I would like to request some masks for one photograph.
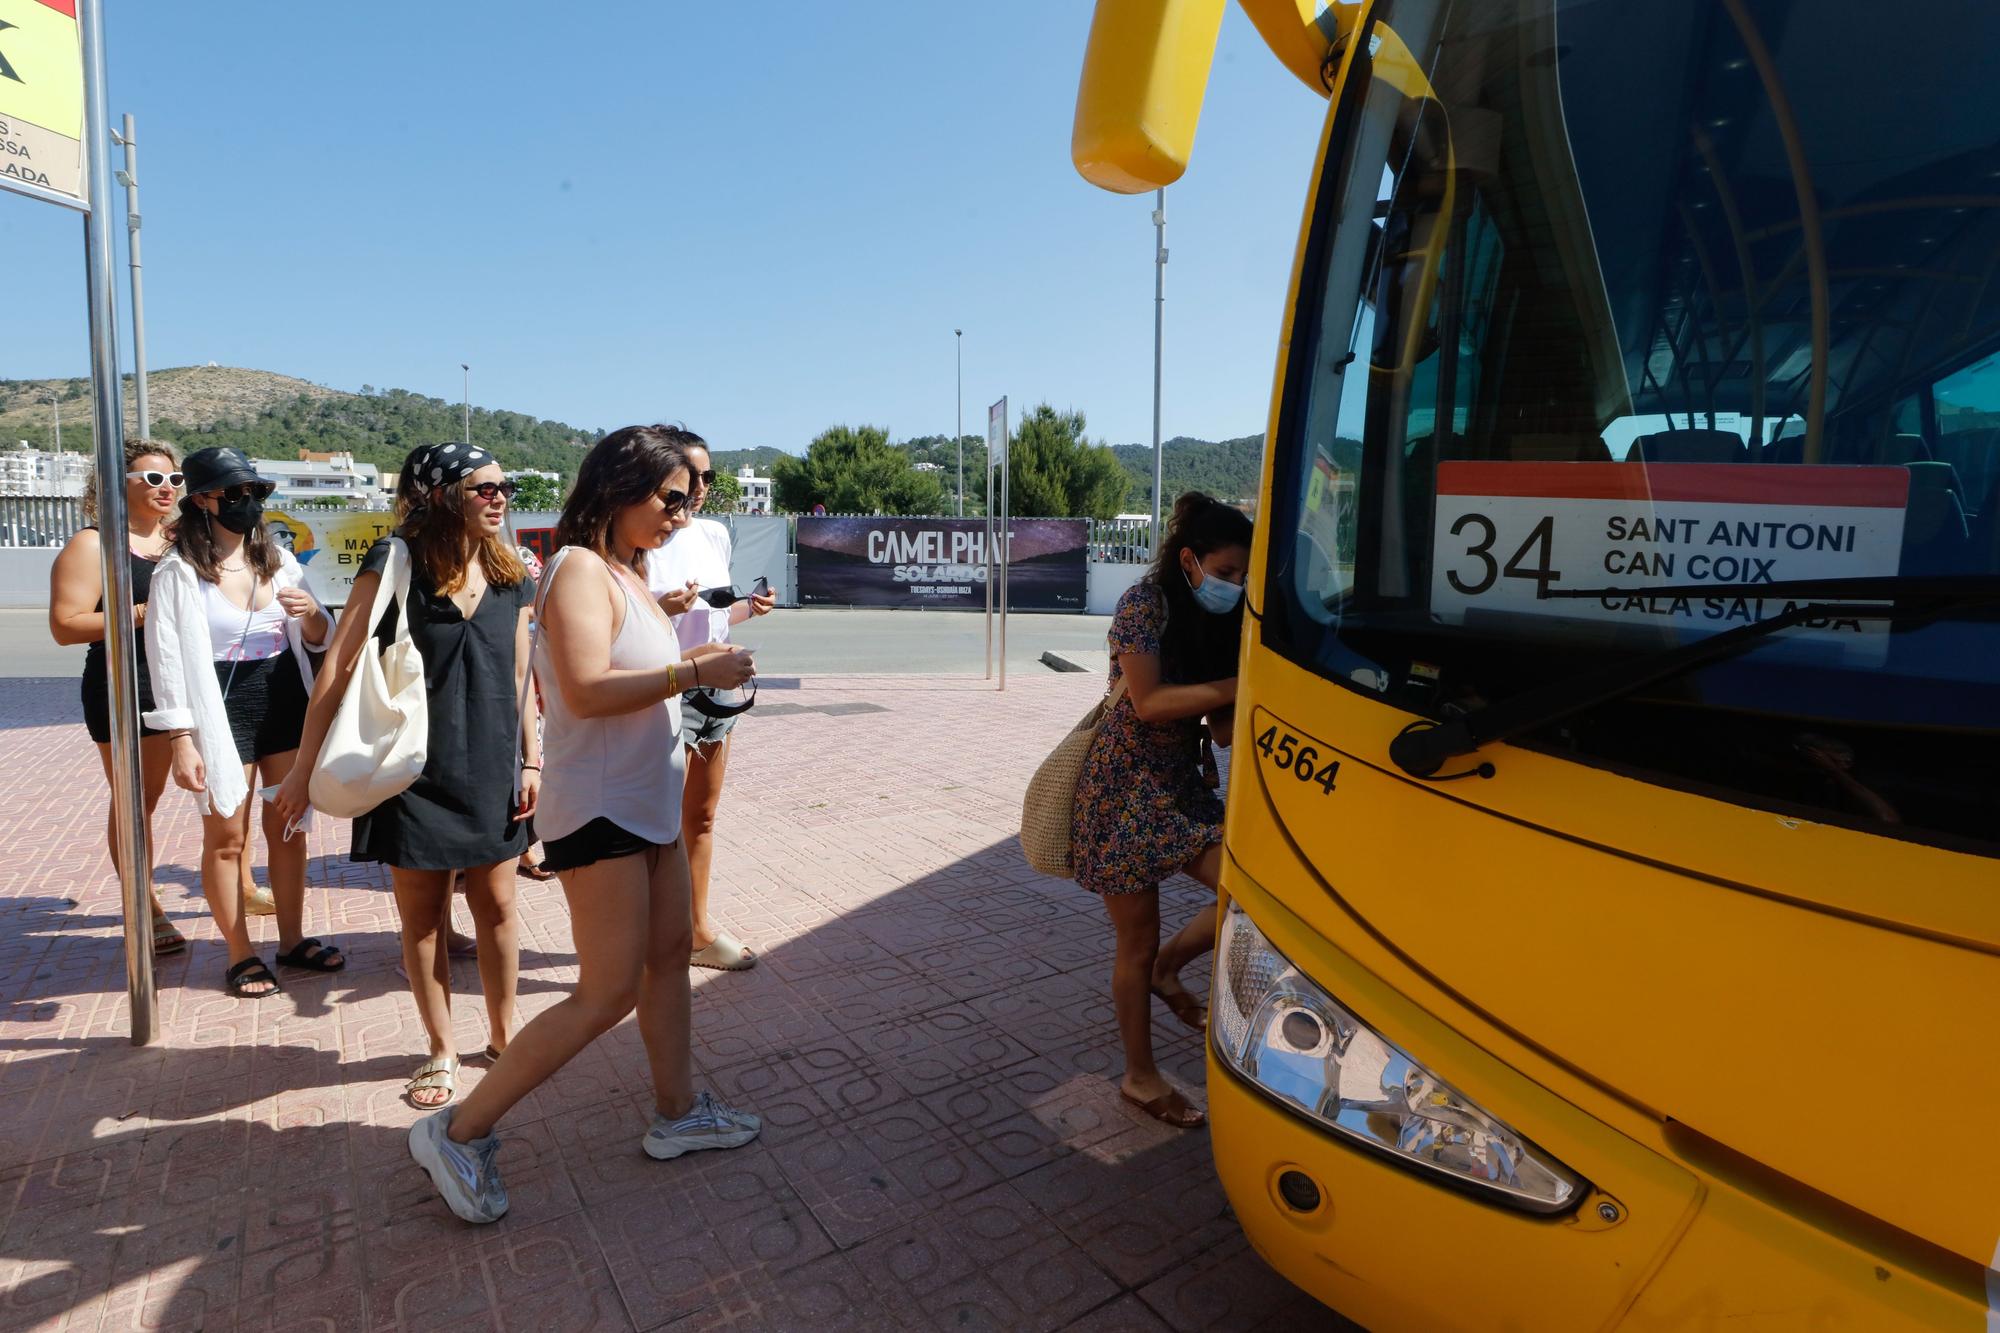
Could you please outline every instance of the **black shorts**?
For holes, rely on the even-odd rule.
[[[601,861],[646,852],[663,845],[648,840],[625,829],[606,817],[597,817],[570,834],[544,842],[544,867],[553,873],[577,868]]]
[[[246,763],[299,748],[308,697],[297,663],[289,649],[274,657],[243,662],[215,661],[218,686],[225,688],[224,707],[239,758]]]

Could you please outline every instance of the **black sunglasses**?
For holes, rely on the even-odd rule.
[[[704,488],[712,488],[716,475],[714,469],[708,469],[693,474],[694,480],[698,481]]]
[[[490,502],[497,496],[503,496],[510,500],[518,493],[518,484],[511,481],[493,482],[488,481],[473,485],[466,488],[469,492],[478,494],[482,499]]]
[[[213,493],[225,501],[239,501],[246,498],[268,499],[275,489],[275,484],[268,482],[255,482],[253,483],[241,483],[221,488]]]
[[[184,473],[177,471],[166,473],[153,470],[127,472],[126,476],[128,480],[143,480],[148,487],[156,488],[166,486],[177,489],[181,487],[184,481]]]
[[[677,514],[687,507],[689,500],[688,494],[682,491],[666,489],[661,489],[658,494],[666,514],[670,515]]]

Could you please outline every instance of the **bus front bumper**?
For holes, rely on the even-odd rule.
[[[1987,1310],[1977,1280],[1939,1282],[1849,1237],[1823,1229],[1782,1200],[1755,1196],[1621,1133],[1495,1059],[1374,978],[1241,877],[1237,898],[1275,946],[1366,1021],[1380,1027],[1443,1077],[1453,1081],[1591,1182],[1576,1210],[1558,1217],[1533,1216],[1449,1186],[1338,1137],[1259,1092],[1209,1050],[1208,1099],[1216,1171],[1250,1242],[1278,1272],[1341,1314],[1374,1330],[1814,1328],[1826,1330],[1985,1329]],[[1317,1194],[1317,1206],[1301,1211],[1297,1201]]]

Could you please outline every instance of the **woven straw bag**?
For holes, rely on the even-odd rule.
[[[1028,783],[1023,805],[1020,839],[1027,863],[1041,874],[1064,879],[1074,877],[1071,834],[1076,792],[1085,760],[1106,718],[1125,692],[1126,683],[1122,676],[1106,699],[1096,704],[1044,759]]]

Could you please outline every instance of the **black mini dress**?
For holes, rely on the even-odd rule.
[[[514,782],[520,758],[519,701],[515,682],[516,638],[520,610],[533,602],[534,583],[526,578],[513,588],[490,585],[469,620],[417,569],[413,570],[408,602],[411,635],[424,662],[429,719],[425,770],[412,786],[354,821],[350,858],[408,869],[435,870],[461,869],[517,859],[533,841],[532,821],[515,820]],[[387,540],[375,543],[359,572],[380,572],[387,560]],[[399,615],[392,606],[382,620],[376,643],[385,647],[395,635]],[[378,598],[392,595],[387,585],[378,588]]]

